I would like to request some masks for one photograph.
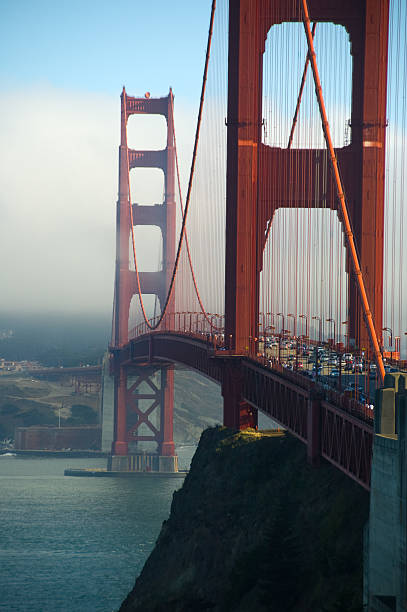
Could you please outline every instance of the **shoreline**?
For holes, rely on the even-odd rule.
[[[64,470],[64,476],[81,477],[123,477],[127,478],[142,477],[150,477],[181,478],[185,478],[188,472],[187,470],[181,470],[177,472],[166,472],[144,471],[131,471],[127,472],[113,471],[105,469],[96,469],[96,470],[88,468],[82,469],[77,469],[69,468]]]
[[[55,450],[29,450],[7,449],[0,449],[0,455],[9,454],[26,457],[32,456],[37,457],[53,457],[90,458],[94,457],[101,458],[108,457],[109,453],[103,451],[81,450],[63,450],[59,451]]]

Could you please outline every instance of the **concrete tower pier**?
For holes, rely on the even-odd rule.
[[[364,549],[364,606],[370,612],[401,612],[407,610],[407,470],[406,455],[407,425],[407,373],[386,374],[383,388],[376,391],[375,431],[373,441],[373,452],[371,478],[370,512],[369,521],[365,528]]]

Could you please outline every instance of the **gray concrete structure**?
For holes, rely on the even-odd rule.
[[[106,352],[103,359],[102,369],[101,392],[101,404],[102,426],[102,432],[101,451],[110,453],[112,448],[112,444],[114,437],[114,377],[110,375],[110,366],[109,353]]]
[[[178,456],[159,456],[158,454],[150,453],[137,453],[132,455],[120,456],[116,455],[111,457],[108,466],[108,470],[119,472],[149,472],[172,473],[178,472]]]
[[[365,530],[364,555],[364,607],[370,612],[407,611],[407,528],[407,469],[406,458],[407,418],[407,374],[396,373],[386,375],[383,388],[376,391],[375,432],[373,442],[373,449],[369,522]]]

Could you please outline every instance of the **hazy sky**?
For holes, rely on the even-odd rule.
[[[117,179],[121,89],[124,84],[130,95],[142,96],[148,90],[152,96],[167,95],[169,86],[174,87],[177,137],[185,172],[188,163],[198,105],[210,11],[211,0],[179,0],[148,3],[137,0],[97,1],[3,0],[0,4],[0,207],[1,310],[110,312],[112,305],[115,247],[115,207],[117,196]],[[136,145],[148,147],[148,134],[138,133]]]

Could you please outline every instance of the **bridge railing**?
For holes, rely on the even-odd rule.
[[[129,330],[129,340],[152,332],[152,328],[158,332],[171,332],[194,335],[200,338],[209,334],[212,343],[220,350],[228,350],[232,343],[233,337],[225,338],[224,319],[224,314],[183,311],[168,313],[164,318],[158,328],[155,327],[160,316],[153,317],[147,322],[143,321]],[[296,362],[303,360],[301,345],[306,345],[309,350],[313,350],[322,345],[326,350],[342,356],[351,351],[341,343],[335,344],[333,340],[324,341],[301,335],[293,336],[283,329],[284,333],[276,332],[271,326],[266,326],[263,320],[264,315],[260,313],[258,338],[248,337],[248,348],[241,352],[247,356],[260,356],[265,359],[269,359],[275,364],[284,362],[285,343],[295,343]],[[275,359],[266,348],[270,337],[277,341],[281,349],[281,359]],[[388,358],[387,363],[397,367],[401,370],[407,370],[407,360],[396,360]],[[352,352],[361,359],[363,354],[361,351],[353,350]],[[264,332],[270,330],[268,334]]]
[[[310,372],[306,370],[303,372],[291,369],[280,359],[266,350],[265,338],[249,339],[248,348],[238,355],[277,374],[291,383],[305,390],[310,394],[315,393],[340,410],[364,422],[370,426],[373,421],[374,412],[372,403],[359,400],[357,392],[355,397],[350,397],[341,391],[333,388],[326,382],[310,377]],[[224,358],[228,356],[236,356],[234,351],[229,348],[230,344],[225,337],[223,324],[223,316],[215,313],[206,317],[201,313],[189,312],[172,313],[153,333],[145,322],[139,324],[128,333],[131,340],[150,334],[173,334],[195,339],[206,344],[211,353],[212,357]],[[153,326],[157,318],[150,321]],[[259,343],[263,350],[259,350]]]
[[[204,334],[209,334],[214,337],[219,345],[223,345],[224,341],[224,316],[216,313],[209,313],[205,315],[201,312],[176,312],[174,313],[168,313],[164,318],[159,326],[155,331],[160,332],[179,332],[185,334],[189,333],[200,336]],[[149,320],[149,324],[144,321],[129,330],[129,339],[133,339],[137,337],[151,332],[151,327],[155,328],[159,318],[158,316]]]

